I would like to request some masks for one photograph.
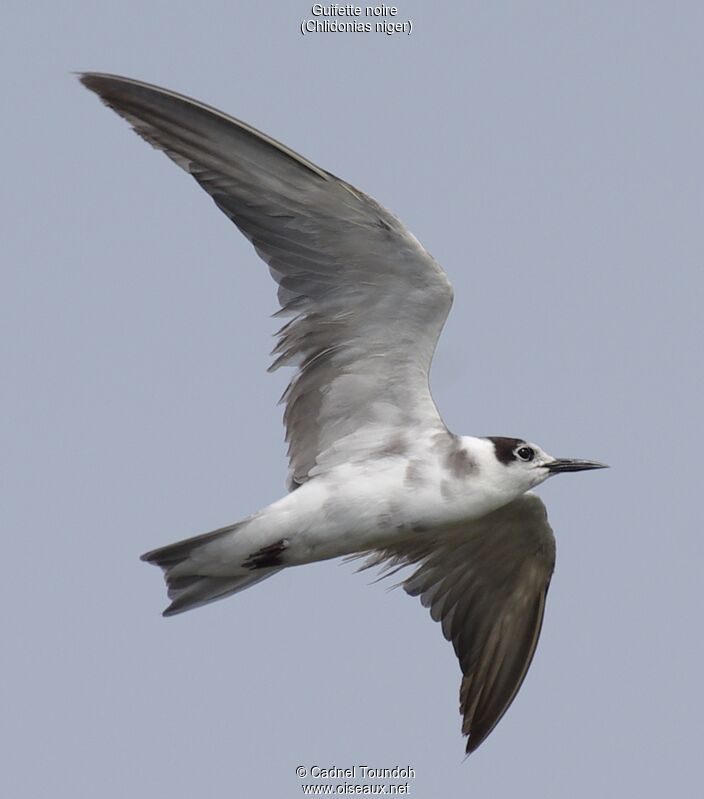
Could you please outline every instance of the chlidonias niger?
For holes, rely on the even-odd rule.
[[[148,552],[142,558],[163,568],[171,602],[164,615],[173,615],[231,595],[288,567],[343,556],[367,557],[362,567],[379,566],[388,574],[408,565],[414,570],[401,584],[410,595],[419,596],[454,647],[461,667],[460,707],[468,753],[476,749],[501,719],[522,683],[536,648],[555,556],[555,543],[542,500],[529,491],[555,473],[603,468],[595,461],[554,458],[536,445],[517,438],[460,436],[450,433],[440,417],[429,390],[428,374],[436,343],[452,303],[453,290],[443,270],[395,216],[360,191],[248,125],[199,102],[146,83],[107,74],[84,73],[80,81],[133,126],[137,133],[190,174],[251,242],[278,284],[279,315],[289,319],[279,332],[272,369],[293,365],[297,370],[283,397],[290,469],[287,495],[252,516],[224,528]]]

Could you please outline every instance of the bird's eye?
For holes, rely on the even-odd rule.
[[[528,462],[532,461],[535,456],[534,450],[530,447],[525,446],[519,448],[516,452],[518,458],[524,461]]]

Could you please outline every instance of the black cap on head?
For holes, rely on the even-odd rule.
[[[507,437],[487,436],[486,438],[491,441],[494,445],[497,460],[505,465],[508,465],[516,460],[515,450],[526,443],[523,439]]]

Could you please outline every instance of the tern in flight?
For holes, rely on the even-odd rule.
[[[365,556],[363,567],[380,566],[386,574],[409,565],[414,570],[401,584],[408,594],[419,597],[453,645],[461,667],[460,708],[468,753],[474,751],[496,726],[519,690],[536,648],[555,557],[555,544],[543,502],[530,491],[552,475],[604,467],[595,461],[555,458],[536,445],[518,438],[460,436],[450,432],[440,417],[429,389],[429,370],[436,343],[451,306],[454,290],[440,266],[396,217],[370,197],[252,127],[202,103],[143,82],[107,74],[85,73],[79,78],[142,137],[191,175],[250,241],[278,284],[279,315],[288,319],[279,332],[272,369],[289,365],[297,369],[282,398],[290,467],[287,495],[250,517],[214,531],[150,551],[142,559],[163,569],[171,603],[163,614],[174,615],[235,594],[289,567],[342,556]]]

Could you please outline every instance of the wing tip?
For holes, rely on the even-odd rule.
[[[120,76],[107,73],[88,71],[74,71],[72,74],[76,76],[80,83],[90,90],[100,94],[99,87],[104,86],[110,83],[131,83],[135,82]]]

